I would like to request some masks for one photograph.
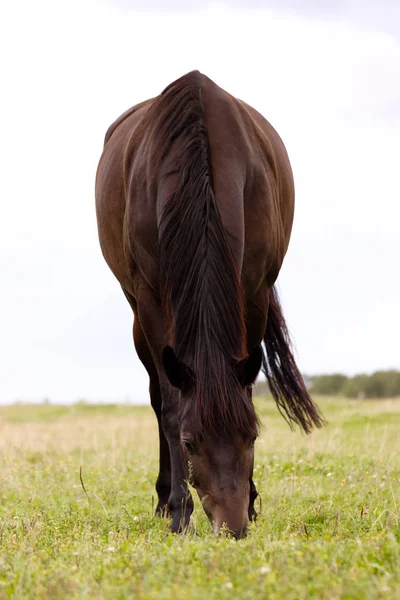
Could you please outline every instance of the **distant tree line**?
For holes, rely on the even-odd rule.
[[[389,370],[385,371],[377,371],[369,375],[365,374],[359,374],[352,377],[339,373],[325,375],[307,376],[303,376],[309,390],[314,394],[326,395],[330,396],[339,395],[351,398],[363,399],[364,398],[390,398],[400,396],[400,371],[394,370]],[[257,382],[256,393],[262,395],[268,393],[268,387],[265,381]]]
[[[369,375],[365,374],[359,374],[352,377],[348,377],[342,374],[320,375],[309,378],[310,380],[310,389],[314,394],[329,395],[342,395],[349,398],[388,398],[400,396],[400,371],[394,370],[389,370],[385,371],[377,371]]]

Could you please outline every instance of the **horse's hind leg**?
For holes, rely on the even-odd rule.
[[[156,484],[156,489],[158,497],[158,501],[156,509],[156,515],[163,516],[166,511],[171,490],[171,466],[169,446],[164,433],[161,421],[161,413],[162,399],[159,382],[158,374],[155,365],[136,312],[135,312],[133,332],[135,348],[140,359],[149,374],[150,382],[149,389],[152,407],[156,415],[158,421],[159,435],[159,473]]]

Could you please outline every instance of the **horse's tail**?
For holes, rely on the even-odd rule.
[[[308,434],[314,426],[321,427],[325,422],[317,407],[312,400],[307,390],[302,376],[296,364],[291,348],[291,343],[289,334],[276,290],[272,288],[270,294],[267,325],[264,337],[263,360],[263,365],[262,369],[267,379],[270,390],[277,404],[279,410],[291,427],[293,423],[297,424]]]

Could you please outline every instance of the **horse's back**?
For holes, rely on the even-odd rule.
[[[130,108],[120,115],[109,127],[107,131],[105,137],[104,144],[105,146],[112,136],[117,130],[126,121],[124,129],[130,131],[135,125],[141,117],[147,110],[153,100],[154,99],[150,99],[139,103]]]
[[[252,295],[268,276],[270,284],[277,276],[288,244],[293,216],[294,192],[292,175],[285,147],[273,127],[253,108],[232,96],[207,77],[199,73],[191,73],[182,78],[192,85],[195,80],[201,88],[202,108],[207,139],[214,197],[238,268],[242,270],[245,286]],[[167,177],[153,171],[151,153],[152,141],[159,142],[157,129],[152,123],[161,96],[136,105],[121,115],[108,129],[103,154],[99,164],[96,183],[96,201],[100,241],[103,253],[111,269],[124,287],[133,294],[132,269],[138,266],[153,288],[157,286],[157,239],[158,215],[162,209],[157,204],[170,194],[173,183],[178,174]],[[179,152],[179,145],[174,144],[169,153],[171,162],[180,162],[173,154]],[[150,183],[156,181],[158,186],[153,194],[149,193]],[[145,119],[148,108],[152,106],[151,119]],[[128,261],[126,247],[130,253]]]

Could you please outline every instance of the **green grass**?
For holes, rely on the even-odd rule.
[[[330,425],[308,437],[292,433],[270,400],[257,401],[264,426],[256,446],[255,479],[262,498],[260,517],[244,541],[211,536],[210,526],[197,501],[193,519],[195,533],[177,536],[168,533],[168,522],[153,517],[158,448],[156,422],[150,408],[126,406],[91,406],[81,403],[71,407],[46,405],[0,407],[0,598],[109,599],[129,598],[218,599],[365,599],[400,598],[400,401],[350,402],[339,398],[319,401]],[[81,464],[87,497],[78,478]]]

